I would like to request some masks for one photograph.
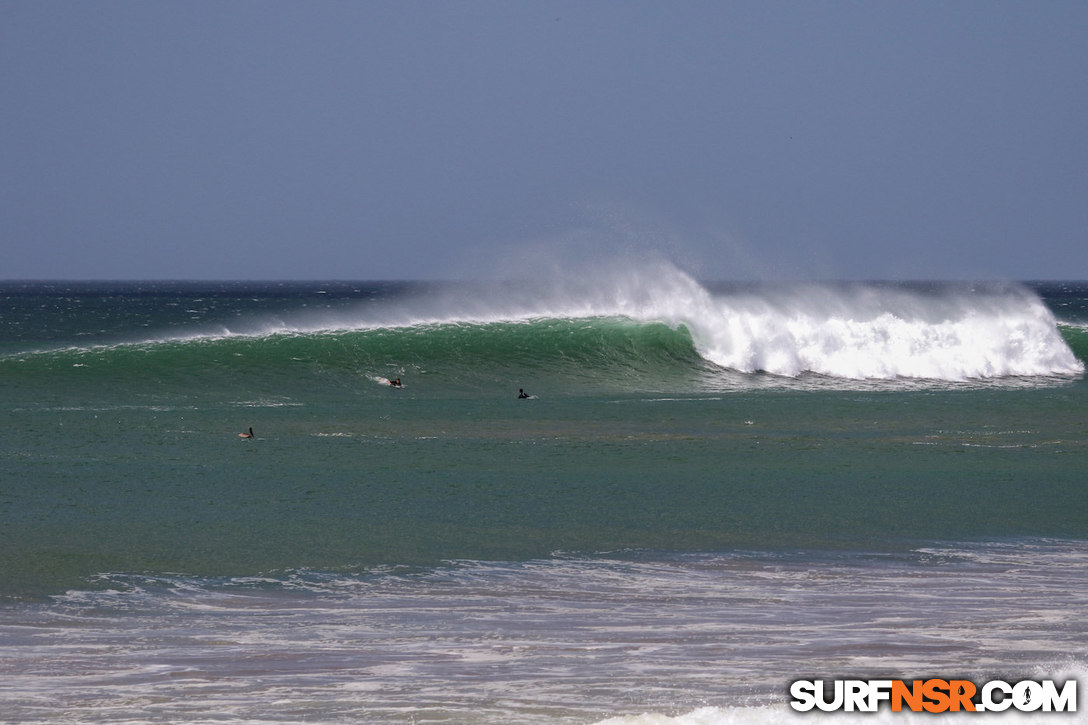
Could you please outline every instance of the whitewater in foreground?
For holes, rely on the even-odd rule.
[[[668,265],[529,283],[6,283],[0,286],[0,413],[0,720],[15,723],[649,723],[911,722],[956,716],[794,714],[788,685],[798,679],[1082,680],[1088,648],[1088,496],[1082,475],[1087,468],[1088,284],[700,284]],[[1004,722],[1078,722],[1076,712],[981,716]]]

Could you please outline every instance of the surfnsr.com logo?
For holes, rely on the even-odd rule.
[[[939,713],[948,711],[999,712],[1011,709],[1023,712],[1077,712],[1077,682],[1071,679],[1059,686],[1052,680],[1008,682],[994,680],[977,687],[972,681],[935,679],[906,681],[873,679],[869,680],[835,680],[825,684],[824,680],[798,680],[790,686],[791,706],[795,711],[806,712],[816,709],[821,711],[876,712],[883,703],[888,703],[893,712],[904,711]]]

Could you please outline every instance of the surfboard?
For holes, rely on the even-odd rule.
[[[392,381],[387,378],[380,376],[373,376],[371,379],[375,382],[384,386],[399,389],[403,388],[403,383],[398,385],[394,385]]]

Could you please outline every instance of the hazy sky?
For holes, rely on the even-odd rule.
[[[356,279],[521,276],[552,259],[591,266],[606,258],[659,254],[701,278],[951,278],[1088,279],[1088,1],[981,1],[512,1],[205,2],[0,0],[0,278]]]

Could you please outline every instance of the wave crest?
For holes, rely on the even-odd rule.
[[[165,328],[157,339],[6,354],[0,360],[29,370],[96,367],[126,375],[199,374],[222,368],[231,376],[244,364],[247,373],[293,374],[301,368],[382,374],[404,370],[428,371],[444,381],[485,382],[499,369],[518,379],[526,372],[553,379],[556,389],[575,382],[579,388],[650,388],[701,385],[718,388],[725,377],[733,381],[757,372],[788,378],[820,376],[843,381],[925,380],[955,382],[1017,378],[1071,377],[1083,374],[1087,335],[1075,325],[1059,329],[1053,313],[1033,290],[1016,284],[796,283],[703,285],[668,263],[592,270],[517,283],[407,284],[388,290],[373,300],[349,299],[322,311],[307,308],[308,296],[293,297],[276,311],[248,309],[241,295],[217,317]]]
[[[622,316],[641,322],[660,322],[689,331],[699,355],[716,366],[744,373],[762,372],[793,378],[808,373],[852,380],[890,380],[902,378],[960,381],[1009,377],[1068,376],[1083,374],[1084,366],[1060,334],[1055,317],[1035,292],[1018,284],[893,283],[783,283],[704,286],[671,265],[663,263],[635,269],[596,270],[591,278],[581,275],[555,282],[549,291],[533,290],[536,306],[519,302],[514,308],[541,316],[561,317]]]
[[[1055,319],[1039,298],[1024,288],[1007,286],[971,288],[950,285],[917,287],[854,284],[761,289],[757,291],[723,295],[690,324],[700,353],[716,364],[743,372],[761,371],[792,377],[808,372],[849,380],[910,378],[958,381],[1016,376],[1063,376],[1083,373],[1084,368],[1060,335]]]

